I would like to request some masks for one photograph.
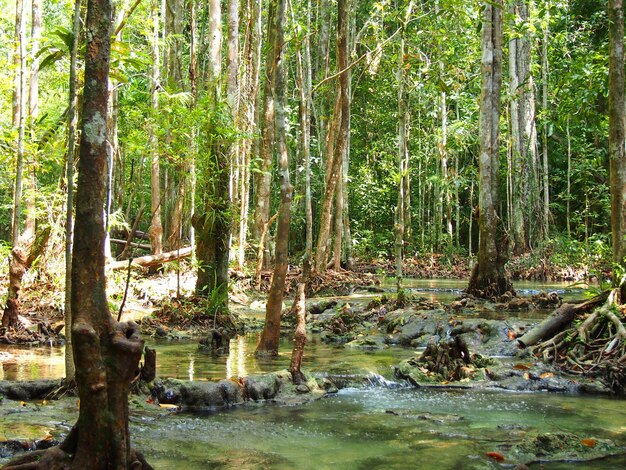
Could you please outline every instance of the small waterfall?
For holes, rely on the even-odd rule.
[[[388,388],[393,389],[403,387],[406,385],[404,384],[387,379],[381,375],[370,371],[365,378],[367,386],[372,387],[377,387]]]

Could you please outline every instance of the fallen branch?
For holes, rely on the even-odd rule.
[[[157,266],[165,263],[188,257],[193,253],[193,247],[186,247],[157,255],[151,255],[140,257],[133,259],[131,266],[146,268]],[[107,266],[109,270],[118,270],[128,268],[128,260],[124,260],[111,263]]]
[[[550,338],[565,328],[573,321],[576,316],[593,310],[606,301],[609,295],[609,290],[600,294],[586,302],[578,305],[570,304],[565,304],[557,309],[547,318],[538,325],[533,328],[517,340],[520,347],[525,348],[536,344],[543,339]]]

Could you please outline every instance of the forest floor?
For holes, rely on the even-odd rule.
[[[162,270],[153,272],[132,270],[125,298],[127,275],[126,270],[113,271],[109,273],[108,292],[112,313],[123,311],[122,320],[136,320],[155,310],[159,310],[158,321],[173,326],[203,330],[213,325],[214,316],[209,313],[212,307],[205,302],[192,299],[195,280],[195,275],[190,262],[166,264]],[[21,319],[29,333],[17,334],[12,337],[4,336],[5,341],[35,343],[58,339],[63,320],[63,290],[62,279],[54,268],[47,271],[32,270],[25,275],[21,297]],[[323,275],[315,275],[311,280],[308,296],[337,296],[348,295],[357,288],[375,293],[384,291],[380,287],[381,279],[395,274],[395,265],[392,260],[356,260],[352,270],[329,271]],[[508,265],[509,273],[514,280],[582,281],[595,279],[605,271],[602,263],[596,262],[593,268],[580,262],[570,265],[558,265],[545,256],[524,255],[511,260]],[[422,278],[469,279],[471,261],[464,257],[429,254],[406,259],[403,269],[405,277]],[[231,303],[243,306],[262,300],[269,290],[272,271],[263,271],[259,280],[251,274],[231,269]],[[285,292],[289,298],[295,291],[301,274],[299,266],[291,266],[287,278]],[[0,298],[5,298],[8,284],[7,265],[0,265]]]

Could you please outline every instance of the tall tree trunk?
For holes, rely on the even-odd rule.
[[[280,165],[280,177],[281,199],[276,236],[276,261],[266,308],[265,325],[256,351],[256,355],[267,355],[276,356],[278,352],[278,345],[280,333],[280,323],[282,312],[283,295],[288,267],[288,253],[291,204],[293,189],[290,183],[288,152],[286,142],[285,117],[285,69],[283,64],[284,20],[285,16],[286,0],[275,0],[275,25],[270,27],[275,30],[274,43],[273,47],[276,54],[275,61],[275,72],[276,82],[274,90],[276,99],[276,141]]]
[[[29,92],[29,115],[33,118],[38,117],[39,105],[38,97],[39,93],[39,69],[40,61],[38,56],[41,36],[42,20],[42,7],[41,0],[32,0],[31,40],[31,48],[30,52],[31,58],[30,83]]]
[[[196,252],[198,260],[198,273],[196,285],[196,293],[203,296],[216,295],[217,303],[214,307],[219,311],[225,312],[228,308],[228,268],[230,247],[231,223],[231,204],[229,191],[232,141],[221,129],[225,126],[232,126],[232,120],[228,117],[223,117],[220,112],[221,100],[220,88],[222,35],[221,28],[221,1],[211,0],[209,4],[209,35],[208,93],[213,99],[208,118],[205,135],[210,151],[210,165],[205,166],[203,179],[205,183],[205,202],[201,213],[194,215],[193,222],[196,227]]]
[[[274,145],[275,123],[275,105],[274,86],[276,82],[276,64],[278,60],[277,44],[275,39],[276,33],[276,0],[269,1],[267,36],[267,51],[265,61],[265,78],[263,102],[263,116],[261,132],[261,158],[260,167],[255,179],[255,194],[256,198],[255,211],[255,239],[258,241],[261,234],[269,219],[270,207],[270,197],[271,171]],[[269,256],[264,256],[265,261],[267,264]],[[265,250],[265,246],[258,249]]]
[[[23,0],[16,0],[15,35],[14,39],[15,43],[13,60],[15,69],[14,75],[13,98],[12,112],[13,116],[13,125],[18,128],[17,155],[12,219],[11,228],[11,242],[14,246],[18,243],[20,234],[21,208],[23,185],[24,151],[25,127],[25,119],[26,115],[25,104],[26,73],[25,28],[24,9]]]
[[[626,250],[626,166],[625,125],[626,111],[624,89],[625,84],[624,73],[624,12],[622,0],[609,0],[609,144],[610,166],[611,210],[611,219],[614,269],[613,274],[613,282],[616,287],[621,284],[621,303],[626,303],[626,282],[622,283],[624,274]]]
[[[107,162],[106,126],[111,25],[111,6],[109,0],[89,0],[87,19],[87,34],[88,40],[85,67],[85,80],[82,134],[80,152],[75,234],[72,267],[72,330],[77,381],[81,403],[77,427],[77,446],[73,461],[74,468],[102,469],[111,467],[126,468],[131,465],[128,423],[128,389],[137,367],[143,347],[143,343],[134,324],[117,323],[113,321],[106,301],[104,266],[104,242],[105,234],[102,210],[105,198],[105,183]]]
[[[190,53],[189,76],[191,99],[191,106],[192,110],[196,108],[197,104],[197,16],[197,7],[196,0],[189,0],[190,18]],[[196,173],[197,141],[197,128],[192,125],[190,144],[191,151],[190,166],[189,188],[190,192],[190,212],[193,216],[196,211],[196,194],[197,178]],[[196,240],[194,223],[189,224],[189,234],[190,244],[193,249],[194,257],[195,255],[195,246]]]
[[[397,204],[395,212],[395,246],[396,268],[396,282],[398,293],[402,288],[403,271],[402,268],[405,237],[406,195],[408,174],[407,159],[408,155],[407,138],[408,116],[408,94],[406,90],[405,63],[405,42],[404,31],[401,31],[400,44],[398,56],[398,65],[396,75],[398,86],[398,147],[397,160],[398,182],[398,191]],[[410,1],[407,9],[402,27],[404,28],[411,14],[413,6],[413,1]]]
[[[151,104],[150,121],[148,129],[148,138],[151,155],[151,207],[152,217],[149,231],[150,235],[150,240],[153,254],[161,254],[163,248],[162,244],[163,230],[161,219],[161,200],[160,177],[160,160],[156,130],[156,122],[158,114],[159,102],[158,94],[160,87],[160,63],[159,40],[160,29],[159,22],[158,0],[153,0],[152,8],[153,24],[152,64],[151,87]]]
[[[543,188],[543,215],[542,220],[543,236],[546,241],[549,237],[550,210],[549,183],[548,122],[548,82],[549,74],[548,45],[550,30],[549,21],[550,23],[550,4],[548,1],[546,12],[545,25],[543,29],[542,54],[542,65],[541,69],[542,77],[542,105],[543,119],[542,132]],[[568,201],[568,215],[567,222],[569,228],[569,198]],[[569,152],[568,154],[568,166],[569,164]]]
[[[513,188],[512,193],[512,212],[513,251],[518,254],[526,251],[529,247],[529,239],[531,232],[530,222],[534,219],[528,215],[535,213],[539,206],[539,181],[534,177],[537,173],[535,110],[535,105],[533,79],[531,72],[532,62],[530,33],[528,28],[524,28],[524,33],[520,36],[516,35],[509,42],[509,68],[511,100],[512,173]],[[530,20],[530,0],[516,0],[512,7],[512,16],[515,22],[525,24]]]
[[[302,40],[301,44],[297,51],[297,65],[299,100],[299,120],[300,130],[298,144],[304,162],[305,178],[305,218],[306,222],[305,233],[305,258],[310,261],[312,257],[313,233],[313,217],[311,187],[311,119],[312,81],[310,35],[306,34]],[[311,24],[312,2],[308,0],[306,11],[306,28],[307,32],[311,32]]]
[[[568,239],[572,238],[571,237],[571,223],[570,218],[571,196],[571,160],[572,154],[571,143],[570,122],[570,118],[568,114],[566,121],[566,129],[567,151],[567,161],[566,184],[566,222]]]
[[[510,281],[506,277],[504,270],[506,250],[501,244],[502,240],[501,220],[498,214],[498,182],[500,97],[502,78],[502,0],[485,2],[482,14],[481,61],[481,76],[482,80],[479,119],[479,140],[480,144],[479,163],[479,243],[478,262],[472,271],[467,292],[480,297],[498,296],[512,289]]]
[[[315,271],[319,273],[325,272],[326,268],[327,250],[331,227],[331,216],[334,195],[338,180],[341,175],[343,160],[346,152],[349,133],[350,113],[350,101],[349,90],[350,72],[348,64],[349,8],[349,0],[338,0],[337,69],[343,72],[339,74],[337,90],[340,110],[341,115],[329,173],[326,178],[327,182],[322,204],[322,212],[316,252]]]
[[[228,0],[227,14],[227,52],[226,75],[226,98],[231,112],[234,129],[241,130],[242,122],[240,118],[239,79],[238,75],[239,69],[239,0]],[[240,213],[240,199],[242,179],[243,165],[240,159],[242,142],[238,141],[231,147],[231,154],[230,197],[234,213]],[[237,217],[231,217],[232,225],[230,232],[238,239],[239,222]]]
[[[65,309],[64,316],[66,336],[65,351],[65,377],[68,382],[74,381],[75,371],[71,331],[72,321],[71,299],[72,285],[71,269],[72,265],[72,253],[74,194],[74,159],[76,148],[76,132],[78,124],[77,97],[78,50],[80,46],[81,12],[81,0],[76,0],[73,21],[73,41],[70,61],[69,94],[68,137],[66,163],[66,176],[67,192],[66,215],[65,244],[65,266],[66,270],[65,281],[65,300],[64,305]]]
[[[256,112],[258,105],[258,99],[261,53],[261,9],[260,0],[247,0],[246,12],[247,16],[245,40],[243,56],[244,60],[244,66],[242,90],[244,97],[241,101],[240,108],[246,137],[242,140],[240,160],[242,164],[242,171],[240,189],[239,243],[238,258],[239,269],[243,269],[245,261],[245,252],[247,244],[250,197],[250,185],[251,173],[250,169],[251,157],[254,145],[259,140],[253,136],[256,130]]]
[[[338,177],[335,193],[335,203],[334,226],[334,239],[332,263],[334,270],[341,270],[341,260],[343,236],[344,220],[344,199],[343,162],[345,156],[342,159],[340,173]]]

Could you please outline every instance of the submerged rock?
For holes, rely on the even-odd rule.
[[[526,437],[521,443],[513,445],[508,453],[508,460],[510,460],[528,465],[538,463],[563,461],[572,462],[584,462],[626,453],[626,448],[617,446],[613,441],[606,439],[598,439],[594,437],[580,436],[569,433],[549,433]]]
[[[13,381],[0,381],[0,395],[13,400],[21,400],[26,401],[44,398],[47,395],[60,386],[60,380],[33,380],[31,381],[21,381],[17,382]]]
[[[233,379],[216,382],[186,381],[173,379],[157,380],[152,389],[152,396],[161,404],[172,404],[188,410],[223,409],[251,402],[273,401],[290,404],[306,402],[312,398],[319,397],[337,390],[335,385],[329,380],[324,381],[321,387],[313,377],[304,373],[304,382],[296,385],[291,382],[291,373],[286,370],[273,373],[254,375],[237,380]]]

